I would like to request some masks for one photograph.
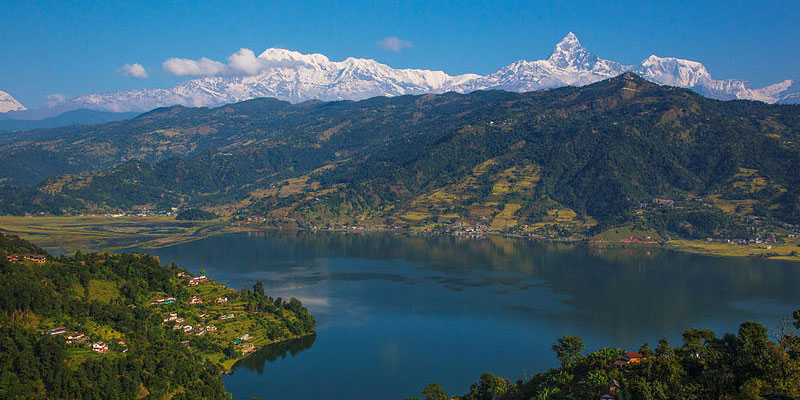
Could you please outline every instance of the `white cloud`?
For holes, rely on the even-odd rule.
[[[145,69],[141,64],[137,63],[131,64],[126,64],[118,70],[118,73],[126,77],[133,78],[141,79],[148,78],[149,76]]]
[[[226,71],[226,65],[220,62],[204,57],[198,60],[194,60],[182,58],[170,58],[164,61],[162,65],[165,71],[177,76],[190,75],[210,76],[220,74]]]
[[[252,50],[245,48],[241,48],[240,50],[228,57],[228,66],[235,71],[248,75],[255,75],[261,70],[266,68],[268,66],[262,61],[257,58]]]
[[[60,104],[65,102],[66,100],[65,96],[63,94],[59,94],[55,93],[57,94],[50,94],[46,95],[47,103],[48,107],[53,107]]]
[[[279,57],[257,57],[252,49],[242,48],[227,58],[227,64],[204,57],[198,60],[194,60],[182,58],[169,58],[162,64],[165,71],[174,75],[187,75],[204,76],[227,75],[241,76],[256,75],[263,71],[278,68],[296,68],[309,64],[308,58],[297,53],[300,59],[296,59],[289,51],[278,49]],[[291,55],[286,57],[286,53]]]
[[[412,44],[410,41],[397,38],[398,37],[387,37],[377,42],[377,43],[382,49],[397,52],[401,51],[408,48],[412,48]]]

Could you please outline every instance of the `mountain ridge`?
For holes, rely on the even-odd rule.
[[[46,180],[32,187],[0,186],[0,210],[4,213],[107,213],[198,208],[238,220],[251,220],[278,226],[301,228],[363,224],[373,227],[403,227],[428,230],[470,226],[493,231],[561,237],[585,237],[586,233],[629,222],[681,237],[751,237],[755,227],[780,229],[800,222],[800,178],[792,172],[800,170],[800,107],[745,101],[726,102],[709,99],[687,89],[657,85],[629,72],[594,84],[522,93],[495,90],[373,98],[357,101],[291,103],[274,99],[256,99],[211,109],[178,107],[158,109],[131,120],[111,123],[90,129],[76,128],[37,132],[35,137],[0,143],[0,178],[7,183],[38,176]],[[52,152],[52,142],[62,145],[60,152]],[[676,204],[675,208],[647,204]]]
[[[332,61],[322,54],[307,54],[279,48],[269,48],[257,56],[245,48],[231,56],[230,67],[219,67],[218,75],[196,78],[178,84],[171,88],[132,90],[109,93],[98,93],[79,96],[58,106],[60,110],[71,107],[116,111],[147,111],[153,108],[173,105],[198,106],[218,106],[260,97],[273,97],[295,103],[313,99],[326,101],[343,100],[359,100],[377,96],[454,92],[466,93],[476,90],[497,89],[522,92],[568,86],[581,86],[616,76],[625,72],[634,72],[656,83],[690,88],[708,97],[725,100],[748,99],[771,103],[795,103],[800,101],[800,89],[789,79],[761,88],[755,88],[746,82],[737,79],[715,80],[702,63],[673,57],[650,56],[637,65],[625,65],[601,58],[584,47],[572,31],[556,44],[548,59],[531,61],[519,60],[487,75],[467,74],[452,76],[444,72],[416,69],[395,69],[374,60],[349,57],[342,61]],[[235,66],[238,73],[230,71]]]

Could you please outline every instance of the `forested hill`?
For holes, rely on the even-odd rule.
[[[268,223],[306,227],[356,223],[379,226],[407,226],[428,229],[472,225],[487,230],[572,236],[611,226],[631,224],[669,234],[694,237],[747,235],[756,220],[777,227],[800,223],[800,106],[771,105],[755,102],[710,100],[687,90],[653,84],[629,73],[592,85],[526,93],[494,91],[372,99],[356,102],[310,102],[294,105],[272,99],[258,99],[213,109],[161,108],[130,121],[111,123],[91,131],[81,127],[8,137],[0,149],[0,175],[10,184],[32,184],[36,177],[50,177],[36,186],[22,189],[11,186],[0,187],[0,212],[15,214],[42,212],[52,214],[137,209],[202,208],[220,215],[230,215]]]
[[[54,257],[32,244],[16,237],[0,234],[0,355],[0,399],[230,399],[220,376],[220,371],[256,348],[288,339],[303,337],[313,342],[315,320],[296,298],[284,301],[266,296],[260,281],[251,290],[234,291],[204,277],[193,277],[175,265],[160,265],[158,258],[144,254],[107,254],[93,253]]]

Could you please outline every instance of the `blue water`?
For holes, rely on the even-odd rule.
[[[196,272],[202,268],[212,278],[237,289],[263,280],[267,292],[274,297],[299,297],[319,321],[316,337],[262,351],[236,366],[234,375],[224,376],[226,387],[237,399],[400,399],[417,395],[426,384],[436,381],[451,394],[463,394],[482,372],[492,372],[515,380],[557,364],[550,346],[562,333],[580,334],[590,350],[605,346],[637,349],[645,340],[652,345],[665,336],[674,344],[680,343],[681,332],[690,327],[710,328],[719,334],[735,331],[739,323],[752,319],[773,326],[800,306],[800,263],[710,257],[655,250],[594,251],[585,247],[500,238],[461,240],[449,237],[426,238],[384,234],[361,235],[285,233],[262,233],[219,236],[149,252],[159,256],[162,262],[175,262]]]

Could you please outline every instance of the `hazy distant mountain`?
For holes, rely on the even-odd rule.
[[[348,58],[341,62],[332,61],[322,54],[307,54],[276,48],[267,49],[256,58],[265,68],[252,76],[218,76],[193,79],[167,89],[145,89],[79,96],[59,106],[60,110],[84,108],[119,112],[126,111],[145,111],[158,107],[176,105],[195,106],[216,106],[261,97],[272,97],[296,103],[312,99],[327,100],[358,100],[381,95],[392,96],[411,94],[442,93],[447,91],[466,92],[485,89],[498,89],[521,92],[567,86],[581,86],[619,75],[625,72],[634,72],[651,81],[661,84],[690,88],[706,96],[718,99],[749,99],[772,103],[796,103],[800,101],[799,91],[790,79],[762,88],[754,88],[742,80],[714,80],[704,65],[698,62],[669,57],[650,56],[639,65],[624,65],[613,61],[602,59],[581,45],[577,37],[570,32],[555,47],[549,58],[535,61],[518,61],[485,76],[470,74],[452,76],[440,71],[412,69],[395,69],[370,59]]]
[[[3,91],[0,91],[0,113],[4,113],[9,111],[13,111],[26,110],[26,108],[9,94]]]
[[[133,118],[140,113],[136,112],[125,112],[121,113],[83,109],[79,109],[63,113],[57,116],[38,120],[22,120],[12,119],[0,120],[0,133],[62,127],[66,126],[90,124],[97,124],[127,119]]]

